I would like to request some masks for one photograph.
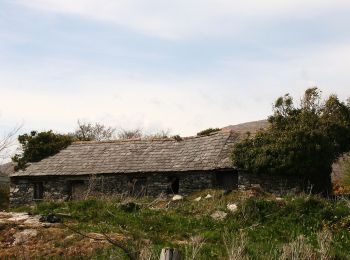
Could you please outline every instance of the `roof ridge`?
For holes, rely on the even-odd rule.
[[[228,131],[225,131],[225,133],[229,133],[229,134],[226,139],[224,145],[222,146],[220,151],[217,156],[215,166],[217,167],[219,163],[219,158],[220,160],[221,155],[225,149],[227,145],[228,142],[233,135],[235,135],[236,139],[239,135],[238,133],[232,130]]]
[[[97,144],[116,143],[127,143],[145,141],[149,142],[164,141],[169,141],[178,142],[195,139],[203,138],[220,134],[230,134],[227,136],[230,136],[233,131],[218,131],[220,132],[209,133],[211,134],[200,136],[192,136],[182,137],[181,136],[182,140],[177,140],[173,137],[163,138],[143,138],[123,139],[108,140],[98,141],[75,141],[71,144],[79,144],[77,145],[84,144]]]

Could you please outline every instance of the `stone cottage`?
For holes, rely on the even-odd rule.
[[[231,163],[229,157],[232,146],[237,139],[239,135],[230,133],[219,133],[208,136],[187,138],[178,141],[173,139],[151,140],[129,140],[94,142],[76,142],[57,154],[27,167],[25,171],[17,172],[11,175],[11,204],[24,204],[42,200],[58,200],[79,199],[87,193],[101,193],[110,195],[125,193],[136,196],[147,195],[155,196],[161,193],[178,194],[187,194],[191,192],[214,187],[233,188],[237,186],[238,176]]]
[[[186,194],[208,188],[221,188],[229,190],[242,186],[258,183],[268,190],[276,191],[285,191],[296,186],[297,182],[284,179],[250,175],[238,172],[232,165],[230,156],[234,143],[239,139],[240,135],[234,132],[219,132],[206,136],[185,138],[181,140],[170,139],[154,140],[127,140],[96,142],[76,142],[57,154],[29,166],[26,170],[11,174],[11,188],[10,203],[14,205],[27,204],[37,201],[48,200],[64,200],[84,198],[88,195],[104,195],[126,194],[137,196],[147,195],[155,196],[161,193],[174,194]]]

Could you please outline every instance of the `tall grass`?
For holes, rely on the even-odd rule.
[[[136,252],[145,259],[151,259],[159,255],[162,247],[175,247],[186,253],[187,259],[277,259],[281,257],[285,259],[302,259],[305,254],[315,255],[319,259],[343,259],[350,254],[350,210],[345,201],[332,202],[313,196],[292,196],[277,200],[271,195],[251,197],[237,191],[227,194],[217,191],[206,191],[186,197],[183,201],[173,202],[165,198],[159,198],[155,200],[150,198],[134,199],[121,197],[109,200],[103,200],[92,199],[80,201],[60,203],[42,203],[37,205],[34,211],[41,214],[56,213],[70,214],[71,218],[65,223],[83,232],[118,233],[125,237],[124,243],[131,250]],[[209,216],[216,210],[226,211],[228,215],[223,221],[214,220]],[[239,206],[237,212],[231,213],[225,206],[229,203],[235,203]],[[139,204],[132,210],[127,210],[123,206],[127,201]],[[210,192],[214,198],[194,201],[197,196],[204,196]]]

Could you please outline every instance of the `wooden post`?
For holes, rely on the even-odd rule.
[[[161,260],[181,260],[181,255],[179,250],[174,248],[163,248],[161,252],[160,259]]]

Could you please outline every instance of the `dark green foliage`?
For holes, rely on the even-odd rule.
[[[305,183],[310,182],[314,185],[314,192],[325,191],[330,190],[330,178],[332,163],[342,154],[350,150],[350,107],[346,104],[338,99],[335,95],[331,95],[327,100],[321,101],[320,92],[317,88],[311,88],[306,91],[301,103],[300,107],[294,107],[292,98],[288,94],[277,99],[274,106],[273,115],[269,117],[270,125],[268,129],[260,131],[255,135],[237,143],[233,152],[232,157],[235,166],[248,172],[257,173],[280,174],[288,174],[297,175],[305,179]]]
[[[203,130],[197,133],[197,136],[206,136],[211,134],[212,133],[217,132],[221,130],[220,128],[210,128]]]
[[[140,209],[140,206],[137,204],[133,202],[127,202],[129,203],[124,203],[120,205],[121,210],[125,211],[126,212],[132,212]]]
[[[11,159],[17,164],[15,168],[16,170],[25,168],[27,163],[33,162],[37,162],[45,158],[53,155],[57,153],[61,150],[65,148],[72,143],[73,137],[67,135],[57,134],[50,130],[51,131],[39,132],[33,131],[29,134],[19,135],[18,140],[21,146],[23,152],[21,154],[17,154]]]
[[[174,135],[172,138],[175,140],[179,142],[183,140],[183,138],[179,135]]]

